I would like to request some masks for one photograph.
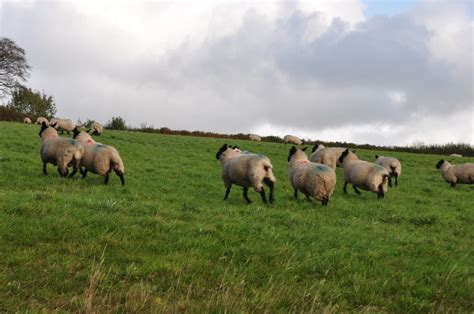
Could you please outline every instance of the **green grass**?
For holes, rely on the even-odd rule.
[[[245,205],[240,187],[234,187],[227,202],[223,201],[224,189],[220,176],[220,165],[214,154],[225,140],[151,134],[108,131],[98,140],[116,146],[126,165],[126,185],[123,189],[114,174],[108,186],[102,185],[103,178],[92,174],[85,178],[63,179],[50,164],[49,176],[42,176],[39,148],[38,126],[0,122],[0,311],[48,310],[77,311],[151,311],[230,312],[251,311],[286,312],[290,311],[473,312],[474,186],[459,185],[454,189],[444,182],[434,166],[441,156],[402,153],[389,153],[402,161],[403,171],[398,187],[390,189],[382,201],[370,192],[342,194],[342,169],[337,169],[338,180],[336,190],[328,207],[292,198],[292,191],[287,176],[287,157],[289,145],[232,140],[243,149],[262,153],[271,158],[277,180],[275,206],[262,206],[258,193],[249,192],[253,204]],[[373,160],[373,155],[383,151],[357,151],[362,159]]]

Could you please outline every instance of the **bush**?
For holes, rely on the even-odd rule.
[[[124,119],[120,117],[112,117],[112,118],[105,126],[106,129],[117,130],[127,130],[127,128],[126,123]]]

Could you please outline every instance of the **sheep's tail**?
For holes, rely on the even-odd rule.
[[[268,161],[264,161],[263,164],[264,169],[266,173],[265,178],[271,181],[272,182],[276,182],[276,179],[274,175],[272,170],[273,168],[272,164]]]

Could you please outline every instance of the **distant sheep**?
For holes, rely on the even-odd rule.
[[[370,191],[376,193],[378,198],[383,198],[387,190],[387,181],[391,187],[391,180],[388,171],[383,167],[379,165],[365,161],[359,160],[355,154],[346,149],[342,154],[339,160],[343,168],[344,176],[344,182],[345,180],[343,191],[347,194],[347,183],[352,183],[354,190],[358,195],[360,192],[357,188]]]
[[[289,143],[291,144],[298,145],[302,145],[302,141],[298,137],[291,135],[286,135],[283,140],[285,144]]]
[[[300,191],[304,194],[308,200],[312,197],[317,200],[321,201],[322,205],[327,206],[336,184],[336,175],[335,170],[328,166],[318,163],[310,162],[307,156],[303,151],[307,148],[302,149],[298,149],[294,146],[290,149],[288,158],[289,166],[289,178],[294,191],[294,197],[297,198],[297,192]]]
[[[76,127],[74,130],[74,138],[78,140],[84,147],[84,155],[80,164],[82,177],[85,178],[88,171],[104,177],[104,184],[107,185],[109,180],[109,174],[113,170],[120,179],[122,186],[125,185],[124,175],[125,169],[124,164],[118,152],[114,147],[95,142],[87,132],[81,131],[79,133]]]
[[[23,123],[27,124],[31,124],[32,122],[30,118],[26,117],[23,119]]]
[[[341,164],[337,161],[346,148],[338,147],[327,148],[320,144],[316,144],[312,149],[312,153],[310,157],[311,162],[319,163],[327,165],[334,169]]]
[[[461,158],[464,156],[460,154],[452,153],[454,154],[450,154],[449,157],[457,158]]]
[[[91,130],[93,135],[99,136],[103,134],[104,128],[102,124],[98,122],[94,122],[91,126],[90,132]]]
[[[36,121],[36,124],[42,125],[44,121],[47,124],[45,125],[49,125],[49,122],[47,118],[43,117],[38,117]]]
[[[41,144],[40,153],[43,164],[43,174],[47,176],[47,171],[46,167],[47,163],[57,165],[59,174],[65,178],[68,174],[68,166],[73,165],[73,171],[71,174],[71,178],[79,169],[81,160],[84,154],[84,148],[81,143],[73,139],[59,137],[56,130],[43,122],[39,135],[41,139]]]
[[[251,141],[255,141],[260,142],[262,140],[261,137],[255,134],[251,134],[250,133],[249,138]]]
[[[222,177],[226,190],[224,200],[227,199],[233,184],[243,187],[243,197],[249,204],[251,201],[248,197],[248,188],[253,187],[256,192],[260,193],[263,203],[267,203],[267,200],[263,184],[267,185],[270,189],[269,202],[273,203],[274,199],[273,192],[276,179],[273,174],[272,169],[273,167],[269,158],[263,155],[250,153],[241,152],[237,147],[229,147],[225,143],[216,154],[216,159],[221,162],[222,172]]]
[[[73,120],[67,119],[52,119],[50,123],[50,125],[56,129],[56,130],[61,131],[61,134],[65,133],[63,132],[66,131],[68,135],[69,133],[73,131],[76,126],[74,122],[71,121]]]
[[[444,180],[449,183],[454,188],[458,184],[474,184],[474,163],[467,163],[455,165],[451,165],[451,163],[442,159],[437,163],[436,168],[439,169]]]
[[[395,185],[398,186],[398,179],[401,174],[401,170],[402,170],[401,164],[399,160],[393,157],[387,157],[375,155],[376,161],[375,159],[374,163],[382,166],[388,171],[391,178],[395,178]]]

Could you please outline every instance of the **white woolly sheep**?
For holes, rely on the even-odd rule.
[[[283,140],[285,144],[290,143],[296,145],[301,145],[302,143],[302,142],[298,137],[291,135],[286,135]]]
[[[454,154],[450,154],[449,157],[457,158],[461,158],[464,156],[460,154],[452,153]]]
[[[84,155],[80,162],[82,178],[86,177],[88,171],[104,177],[104,184],[107,185],[109,180],[109,175],[111,171],[114,171],[120,179],[123,187],[125,185],[124,174],[125,171],[124,164],[118,152],[114,147],[95,142],[87,132],[81,131],[79,133],[76,127],[74,131],[74,136],[84,147]]]
[[[375,155],[376,161],[375,159],[374,163],[382,166],[388,171],[391,178],[395,178],[395,185],[398,186],[398,178],[401,174],[401,170],[402,170],[401,164],[399,160],[393,157],[387,157]]]
[[[256,141],[260,142],[262,140],[261,137],[255,134],[251,134],[250,133],[249,138],[251,141]]]
[[[322,205],[327,206],[336,184],[336,174],[334,169],[324,164],[310,162],[307,156],[303,151],[307,148],[302,149],[298,149],[294,146],[290,149],[288,158],[289,164],[289,178],[294,191],[294,197],[297,198],[297,192],[300,191],[304,194],[309,201],[312,196],[315,200],[321,201]]]
[[[274,198],[273,194],[274,190],[274,184],[276,181],[272,171],[273,167],[269,158],[261,154],[243,153],[233,147],[229,147],[225,143],[218,151],[215,158],[221,162],[222,170],[222,177],[226,190],[224,200],[227,199],[233,184],[243,187],[243,197],[249,204],[251,201],[248,197],[248,188],[253,187],[256,192],[260,193],[263,203],[267,203],[266,195],[262,184],[268,185],[270,191],[269,198],[269,202],[273,204]]]
[[[23,123],[27,124],[31,124],[32,122],[30,118],[26,117],[23,119]]]
[[[474,163],[466,163],[455,165],[451,165],[450,161],[446,161],[442,159],[437,163],[436,168],[439,169],[444,180],[449,183],[454,188],[458,184],[474,184]]]
[[[45,125],[49,125],[49,122],[47,118],[43,117],[38,117],[36,121],[36,124],[42,125],[44,121],[47,124]]]
[[[67,119],[63,119],[57,118],[59,119],[53,119],[51,120],[50,125],[56,129],[56,130],[61,131],[61,134],[65,133],[63,132],[66,131],[68,135],[69,133],[70,135],[71,130],[72,132],[76,126],[74,122],[71,121],[73,120]]]
[[[334,169],[338,166],[341,167],[340,163],[337,161],[346,148],[337,147],[327,148],[320,144],[316,144],[312,149],[312,153],[309,158],[311,162],[319,163],[327,165]]]
[[[378,198],[383,198],[387,190],[387,180],[391,187],[391,180],[388,171],[383,167],[379,165],[365,161],[359,160],[355,154],[346,149],[342,154],[339,160],[343,168],[344,176],[344,182],[345,180],[343,191],[347,194],[347,183],[352,183],[354,190],[358,195],[360,192],[357,188],[370,191],[376,193]]]
[[[98,136],[102,135],[104,128],[102,124],[98,122],[94,122],[91,126],[91,129],[88,131],[92,131],[92,134]]]
[[[43,122],[39,135],[41,139],[41,144],[40,153],[43,164],[43,174],[47,176],[47,171],[46,167],[47,163],[57,165],[59,174],[65,178],[68,174],[68,166],[73,165],[73,171],[70,176],[72,177],[79,169],[81,160],[84,154],[84,148],[82,144],[76,140],[62,137],[58,137],[57,131]]]

